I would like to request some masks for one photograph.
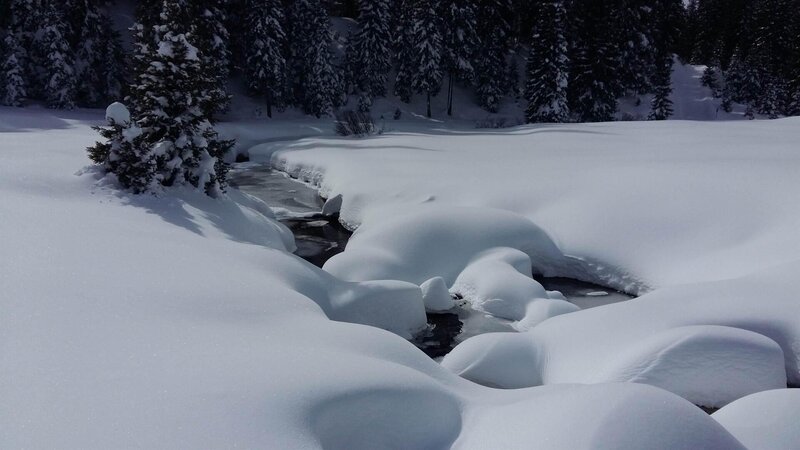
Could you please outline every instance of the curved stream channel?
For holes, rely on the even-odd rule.
[[[337,217],[328,217],[321,214],[323,202],[316,190],[277,171],[272,170],[269,166],[251,163],[242,163],[234,166],[229,176],[231,185],[262,200],[274,210],[278,219],[293,232],[297,247],[295,254],[321,268],[328,259],[344,250],[351,233],[340,225]],[[429,328],[411,341],[432,358],[441,358],[459,343],[470,337],[488,332],[515,331],[509,321],[493,317],[472,309],[467,301],[457,301],[458,306],[448,313],[427,313]],[[633,297],[600,286],[565,278],[535,278],[548,290],[556,290],[562,292],[568,300],[583,309],[624,301]]]

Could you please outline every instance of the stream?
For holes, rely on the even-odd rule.
[[[290,177],[282,172],[272,170],[268,164],[243,163],[234,165],[229,176],[231,186],[260,199],[272,208],[278,219],[288,227],[294,235],[297,247],[295,254],[321,268],[327,260],[344,250],[351,235],[338,221],[338,217],[323,216],[321,212],[324,201],[315,189]],[[458,344],[470,337],[491,332],[515,332],[510,321],[500,319],[472,309],[469,302],[456,298],[457,307],[446,313],[427,313],[428,327],[411,341],[434,360],[443,357]],[[571,302],[583,309],[591,308],[627,300],[634,297],[604,287],[567,278],[549,278],[535,277],[546,289],[560,291]]]

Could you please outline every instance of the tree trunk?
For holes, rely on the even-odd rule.
[[[272,103],[270,99],[268,97],[267,102],[267,116],[270,118],[272,118]]]
[[[452,116],[453,96],[453,74],[452,71],[449,75],[448,90],[448,101],[447,114],[448,116]]]
[[[427,117],[430,118],[432,117],[431,104],[431,94],[429,90],[427,93]]]

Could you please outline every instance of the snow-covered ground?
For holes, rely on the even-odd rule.
[[[263,203],[234,190],[218,201],[187,191],[169,191],[160,197],[127,195],[89,169],[84,149],[98,137],[88,126],[101,123],[101,113],[0,108],[0,423],[0,447],[7,448],[552,448],[761,448],[773,442],[793,443],[790,431],[778,436],[761,420],[759,405],[735,402],[711,417],[668,389],[702,404],[726,403],[751,392],[780,387],[787,374],[797,380],[798,336],[798,236],[798,120],[728,124],[608,124],[518,128],[507,133],[436,130],[398,132],[367,140],[308,138],[294,143],[274,141],[250,152],[254,159],[284,149],[274,158],[283,168],[319,184],[326,195],[342,194],[341,219],[359,229],[329,274],[293,256],[294,240]],[[424,299],[417,285],[438,275],[450,288],[457,280],[482,308],[526,320],[529,332],[478,336],[465,342],[444,369],[403,338],[424,323]],[[527,276],[533,267],[649,294],[637,300],[580,312],[563,310],[557,293],[543,291]],[[223,131],[256,141],[304,135],[281,125],[225,124]],[[784,388],[767,401],[778,415],[796,416],[798,405]],[[475,375],[482,383],[533,387],[515,390],[492,389],[464,380],[452,371]],[[427,266],[425,245],[453,254]],[[402,224],[420,233],[388,233]],[[391,260],[402,250],[409,261]]]
[[[750,393],[800,383],[800,304],[797,300],[800,270],[800,118],[771,121],[741,122],[643,122],[573,125],[527,126],[501,132],[404,132],[366,140],[306,139],[272,155],[273,166],[318,186],[324,196],[342,196],[341,220],[356,231],[346,251],[330,260],[324,268],[338,277],[354,281],[398,279],[418,284],[440,275],[451,289],[487,313],[517,321],[516,327],[529,333],[480,336],[464,342],[445,358],[442,365],[456,373],[487,385],[515,387],[560,383],[640,382],[662,387],[704,406],[720,406]],[[548,275],[572,277],[643,295],[632,302],[578,312],[530,278],[531,269]]]

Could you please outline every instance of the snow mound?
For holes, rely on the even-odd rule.
[[[473,308],[504,319],[524,322],[524,328],[530,328],[552,316],[579,310],[578,307],[560,298],[559,294],[553,294],[554,300],[541,284],[531,278],[532,270],[530,257],[522,251],[510,248],[495,248],[479,253],[469,261],[467,266],[458,276],[452,287],[453,291],[470,300]]]
[[[665,450],[686,449],[742,450],[743,446],[715,421],[701,410],[687,402],[662,390],[645,385],[629,384],[607,384],[598,386],[564,385],[554,386],[527,391],[513,391],[520,399],[515,402],[487,408],[486,413],[474,415],[456,445],[458,449],[479,449],[606,450],[631,449]]]
[[[564,259],[556,246],[542,230],[525,218],[503,211],[472,208],[435,208],[423,205],[407,208],[399,214],[372,221],[357,230],[349,242],[346,251],[330,259],[324,266],[325,270],[337,277],[352,281],[392,279],[422,284],[435,279],[442,280],[438,290],[441,304],[427,306],[429,310],[449,309],[452,305],[449,295],[445,299],[446,285],[451,284],[451,290],[471,302],[473,308],[498,317],[519,322],[520,329],[527,329],[553,316],[575,311],[580,309],[566,301],[559,293],[549,293],[531,277],[535,266],[538,271],[548,273],[552,267],[564,264]]]
[[[527,335],[516,333],[490,333],[476,336],[466,340],[443,358],[441,366],[464,378],[482,385],[507,389],[512,389],[542,385],[540,352]]]
[[[777,389],[756,393],[740,399],[715,412],[712,416],[743,444],[750,449],[795,450],[800,448],[800,426],[796,423],[800,413],[800,389]]]
[[[509,379],[528,382],[517,387],[559,383],[603,383],[624,381],[649,384],[666,389],[700,405],[718,407],[751,393],[781,387],[798,376],[797,371],[798,316],[785,314],[798,308],[793,299],[784,296],[780,301],[778,281],[796,270],[797,266],[776,271],[769,271],[734,282],[718,282],[695,288],[691,295],[680,288],[662,289],[632,301],[555,317],[519,336],[506,334],[470,338],[458,345],[441,364],[455,373],[488,385],[502,385]],[[770,298],[770,303],[751,302],[755,298]],[[525,373],[505,373],[518,369]]]
[[[119,102],[114,102],[107,107],[105,116],[107,121],[121,125],[123,125],[130,122],[131,118],[131,114],[127,107],[123,104]]]
[[[354,281],[392,279],[407,281],[418,285],[438,275],[449,285],[453,284],[458,276],[477,254],[496,247],[507,247],[517,249],[525,253],[536,268],[545,271],[550,267],[559,264],[563,257],[557,247],[545,232],[524,217],[505,211],[480,208],[448,207],[422,205],[407,208],[384,215],[385,211],[375,213],[374,218],[355,232],[348,243],[346,251],[333,257],[325,264],[324,269],[338,278]]]
[[[740,329],[716,326],[693,326],[673,328],[653,335],[629,347],[610,363],[601,379],[611,381],[632,382],[657,386],[677,394],[698,405],[718,407],[742,397],[762,390],[783,387],[786,383],[783,352],[778,344],[763,335]]]
[[[450,310],[456,305],[444,281],[441,277],[434,277],[424,283],[420,286],[426,310],[433,312],[438,312]]]
[[[330,308],[324,308],[331,319],[374,326],[393,332],[406,338],[411,338],[414,333],[424,328],[427,324],[424,305],[421,291],[419,287],[413,284],[400,281],[385,281],[378,280],[356,283],[337,282],[331,286],[330,295]]]

